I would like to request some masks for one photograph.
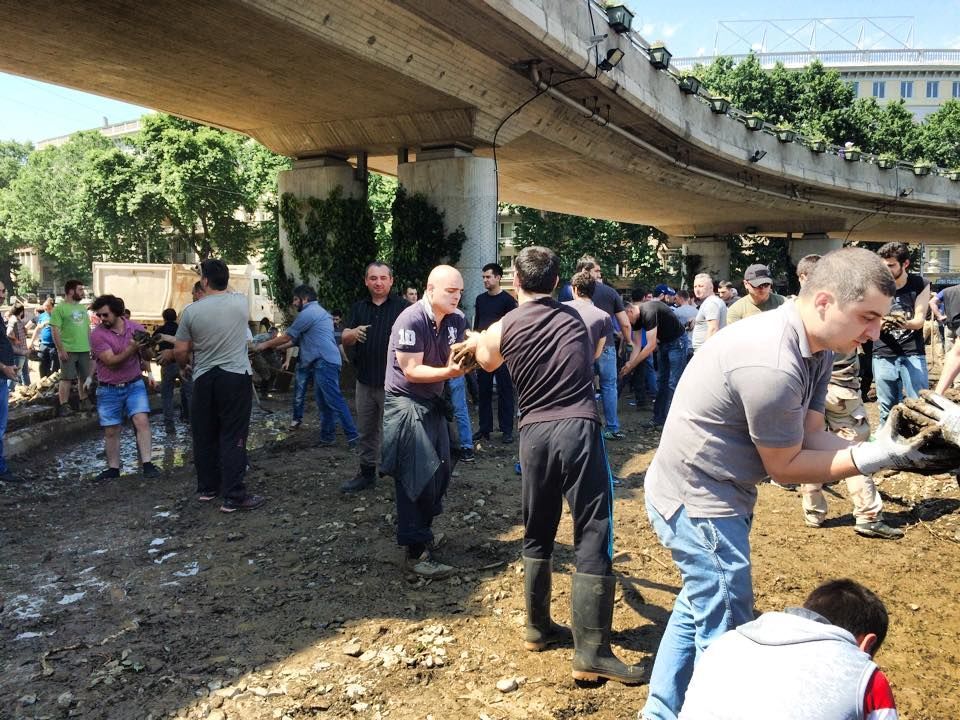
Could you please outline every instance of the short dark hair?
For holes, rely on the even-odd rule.
[[[814,267],[821,258],[820,254],[807,254],[798,261],[796,268],[796,273],[798,277],[803,276],[809,277]]]
[[[193,289],[192,288],[193,293],[199,293],[204,292],[203,286],[201,282],[197,280],[194,284]]]
[[[79,286],[83,285],[82,281],[74,279],[66,281],[64,288],[65,288],[65,294],[68,294]]]
[[[123,299],[111,294],[104,294],[95,298],[90,305],[90,309],[94,311],[100,310],[101,308],[106,307],[116,316],[122,316],[124,312],[125,307]]]
[[[8,312],[8,317],[16,316],[19,317],[23,315],[25,309],[23,305],[19,303],[17,303],[12,306]]]
[[[293,296],[309,302],[313,302],[317,300],[317,295],[315,290],[311,286],[303,284],[294,288],[293,292]]]
[[[589,270],[581,270],[573,275],[570,282],[572,289],[576,291],[577,295],[585,298],[592,299],[596,286],[596,282]]]
[[[677,296],[685,301],[689,300],[691,296],[689,291],[681,289],[677,291]]]
[[[222,260],[214,258],[210,258],[200,262],[201,277],[206,278],[210,287],[215,290],[220,291],[227,289],[229,281],[229,270],[226,264]]]
[[[719,288],[726,289],[731,289],[736,290],[736,287],[731,281],[727,280],[719,282]]]
[[[488,263],[482,267],[482,274],[490,270],[495,276],[499,277],[503,276],[504,271],[501,265],[497,263]]]
[[[591,270],[595,267],[600,267],[596,260],[596,259],[588,255],[584,255],[578,260],[575,268],[575,272],[579,272],[583,270]]]
[[[530,246],[522,250],[514,259],[514,267],[520,287],[526,292],[548,294],[553,292],[559,276],[559,259],[555,253],[548,248],[540,246]]]
[[[878,651],[887,634],[889,621],[887,609],[878,596],[867,588],[849,579],[839,579],[825,582],[811,592],[803,604],[805,608],[821,615],[835,625],[847,630],[858,638],[870,633],[876,634],[877,640],[871,651],[872,655]]]
[[[643,287],[637,287],[632,289],[630,294],[630,298],[632,302],[638,302],[642,301],[645,296],[647,292]]]
[[[364,277],[365,279],[371,267],[386,267],[391,277],[393,276],[393,270],[389,264],[381,261],[376,260],[368,263],[364,271]]]
[[[888,259],[894,258],[902,265],[906,261],[910,259],[910,251],[908,246],[901,242],[887,242],[880,247],[877,253],[881,258]]]
[[[175,322],[177,319],[177,311],[173,308],[165,308],[162,313],[162,319],[167,322]]]
[[[862,301],[871,286],[887,297],[894,297],[896,290],[894,281],[889,271],[877,254],[861,248],[848,247],[829,252],[818,261],[809,274],[806,282],[800,293],[800,297],[810,298],[820,291],[826,291],[832,293],[840,305]]]

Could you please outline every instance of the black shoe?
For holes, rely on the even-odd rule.
[[[223,513],[232,513],[238,510],[245,511],[253,510],[260,507],[267,501],[265,497],[254,495],[247,495],[244,499],[240,500],[225,499],[220,509]]]
[[[95,478],[96,481],[103,481],[107,480],[116,479],[120,477],[120,472],[119,468],[114,468],[110,467],[98,474]]]
[[[56,417],[68,417],[75,414],[75,412],[69,404],[59,404],[56,408]]]
[[[550,612],[551,598],[552,574],[551,559],[546,560],[523,557],[526,612],[526,625],[524,648],[529,651],[539,652],[554,644],[569,644],[573,639],[569,628],[552,621]]]
[[[504,432],[502,435],[502,444],[512,444],[514,440],[513,432]]]
[[[169,420],[164,423],[165,434],[176,434],[176,426],[173,420]]]
[[[594,683],[611,680],[630,685],[639,684],[648,680],[648,673],[643,666],[625,664],[615,656],[610,646],[611,629],[616,585],[616,577],[574,573],[573,577],[571,597],[575,652],[573,660],[573,678],[577,681]]]
[[[151,462],[143,462],[141,470],[143,478],[158,478],[161,474],[160,470]]]
[[[340,487],[341,492],[347,494],[351,494],[359,492],[373,486],[376,481],[376,471],[374,466],[361,466],[356,475],[351,479],[343,483]]]
[[[462,462],[469,463],[473,463],[476,459],[475,452],[473,448],[460,448],[459,460]]]
[[[487,432],[478,432],[473,435],[472,442],[473,440],[474,445],[482,440],[489,440],[491,435]]]

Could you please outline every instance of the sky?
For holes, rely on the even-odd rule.
[[[625,0],[635,11],[634,29],[649,41],[663,40],[675,57],[711,55],[718,40],[720,53],[733,54],[747,52],[752,44],[757,50],[763,38],[760,21],[797,18],[886,18],[877,23],[902,41],[911,41],[913,47],[932,49],[960,48],[960,0],[923,0],[908,5],[901,0],[807,0],[802,4],[780,0],[673,0],[667,2],[651,2],[647,0]],[[35,142],[81,130],[137,118],[144,113],[145,109],[105,98],[20,77],[0,73],[0,140],[12,139]],[[767,49],[785,51],[799,48],[785,41],[785,36],[768,25]],[[888,49],[892,45],[877,28],[869,28],[864,37],[864,46]],[[817,33],[818,46],[827,49],[848,49],[822,25]],[[857,37],[858,25],[854,20],[838,20],[829,25],[844,36]],[[779,22],[777,26],[792,31],[799,29],[803,23]],[[718,21],[749,21],[726,26],[718,33]],[[914,13],[903,21],[890,20],[905,14]],[[804,42],[810,41],[810,28],[803,33]],[[912,37],[907,36],[912,25]]]

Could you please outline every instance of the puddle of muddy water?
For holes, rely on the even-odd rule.
[[[66,480],[89,480],[106,467],[102,433],[98,429],[81,434],[76,441],[65,447],[48,448],[29,458],[32,483],[47,481],[60,483]],[[152,438],[152,461],[160,467],[168,470],[192,462],[192,438],[189,425],[178,421],[171,432],[166,429],[161,414],[155,413],[150,418]],[[273,412],[254,409],[251,419],[248,447],[253,450],[286,437],[289,415],[278,408]],[[134,431],[129,422],[125,422],[121,435],[120,450],[123,474],[135,472],[139,464]]]

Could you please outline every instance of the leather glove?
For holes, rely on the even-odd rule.
[[[952,444],[960,447],[960,406],[940,394],[927,390],[922,390],[920,394],[921,398],[917,400],[911,399],[905,402],[909,408],[936,422],[940,429],[943,439]]]
[[[877,433],[873,441],[859,444],[851,448],[851,459],[861,474],[869,475],[886,468],[893,468],[901,470],[933,470],[944,471],[960,465],[960,455],[950,457],[940,452],[930,452],[920,449],[924,446],[941,437],[941,428],[937,426],[927,427],[911,438],[904,438],[898,429],[901,423],[904,409],[899,405],[893,408],[884,425]]]

